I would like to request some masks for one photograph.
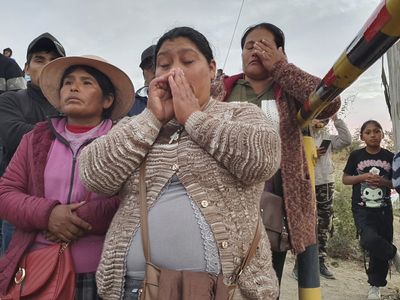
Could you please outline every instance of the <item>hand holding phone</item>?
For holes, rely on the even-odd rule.
[[[329,147],[331,143],[331,140],[324,139],[324,141],[323,139],[319,147],[320,148],[325,148],[327,150]]]
[[[329,140],[324,139],[321,143],[319,147],[317,149],[317,153],[318,157],[319,157],[325,154],[327,150],[330,145],[331,141]]]

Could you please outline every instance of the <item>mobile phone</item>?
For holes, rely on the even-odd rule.
[[[322,148],[320,147],[327,149],[328,149],[329,145],[330,147],[331,141],[331,140],[324,139],[324,141],[323,139],[319,147]]]

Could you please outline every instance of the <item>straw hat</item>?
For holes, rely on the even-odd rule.
[[[91,55],[87,55],[83,56],[74,56],[57,58],[46,65],[43,69],[40,76],[40,86],[43,93],[48,100],[58,111],[60,107],[60,85],[61,79],[66,69],[74,65],[84,65],[92,67],[101,72],[108,77],[114,86],[116,94],[115,93],[114,105],[111,117],[112,120],[117,120],[126,115],[132,107],[134,99],[134,88],[131,81],[125,72],[115,66],[110,64],[100,57]]]

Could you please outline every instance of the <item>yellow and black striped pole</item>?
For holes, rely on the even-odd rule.
[[[304,129],[313,118],[314,118],[336,97],[344,90],[348,87],[392,46],[400,38],[400,0],[383,0],[351,43],[345,50],[322,80],[315,90],[304,103],[297,115],[297,119]]]
[[[400,37],[400,0],[387,0],[382,1],[355,38],[345,50],[309,97],[304,103],[297,115],[298,121],[304,129],[307,127],[310,121],[314,118],[336,97],[349,86],[366,70],[388,50]],[[321,300],[319,273],[318,248],[316,244],[307,247],[305,251],[298,255],[298,272],[299,300]],[[315,151],[315,147],[311,137],[305,137],[304,140],[305,149],[311,178],[314,178],[313,174],[314,170],[314,161],[313,156]]]
[[[317,244],[314,244],[307,247],[306,250],[297,256],[298,268],[298,284],[299,300],[321,300],[321,295],[319,271],[318,248]],[[304,136],[303,138],[306,157],[311,180],[313,188],[315,185],[315,180],[314,171],[316,163],[317,155],[314,139],[310,136]]]

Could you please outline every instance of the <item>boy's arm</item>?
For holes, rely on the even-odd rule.
[[[363,175],[358,175],[354,176],[343,173],[342,179],[342,183],[345,185],[353,185],[358,184],[364,181],[366,180],[364,179],[365,175],[368,175],[368,173],[362,174]]]
[[[334,121],[334,125],[336,129],[338,134],[336,135],[332,135],[330,136],[332,143],[332,149],[335,150],[339,150],[345,147],[350,145],[352,141],[352,137],[350,132],[344,121],[340,119],[335,119]]]

